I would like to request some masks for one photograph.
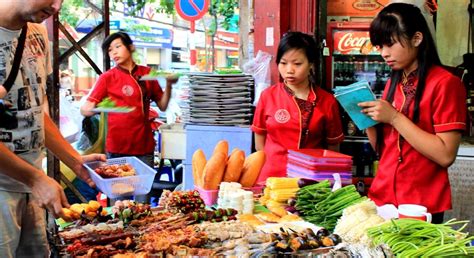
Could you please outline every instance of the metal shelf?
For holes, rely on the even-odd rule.
[[[349,142],[365,143],[369,143],[369,141],[368,137],[362,136],[345,136],[345,138],[343,142],[347,142],[351,143]]]

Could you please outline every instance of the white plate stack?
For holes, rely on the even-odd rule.
[[[250,125],[252,121],[253,109],[252,103],[253,99],[254,81],[252,75],[238,74],[221,74],[199,73],[189,74],[190,88],[190,93],[188,102],[189,106],[183,108],[185,119],[188,122],[194,124],[225,125]]]

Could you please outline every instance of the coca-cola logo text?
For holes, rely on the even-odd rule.
[[[346,33],[339,38],[339,40],[336,39],[335,42],[337,44],[335,50],[337,50],[343,53],[352,51],[353,50],[360,50],[366,41],[370,39],[366,32],[356,34],[352,32],[348,33]]]

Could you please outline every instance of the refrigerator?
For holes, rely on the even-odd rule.
[[[370,23],[366,22],[329,22],[328,27],[326,43],[329,50],[329,54],[326,58],[326,68],[327,88],[331,89],[337,86],[346,86],[354,82],[364,80],[368,81],[372,89],[376,95],[380,95],[383,90],[385,83],[390,75],[390,68],[386,64],[375,47],[370,43],[369,28]]]
[[[337,86],[346,86],[358,81],[366,80],[378,99],[381,95],[386,82],[390,76],[390,69],[385,63],[377,49],[370,43],[369,28],[370,22],[329,22],[326,41],[328,50],[325,57],[326,73],[326,89],[330,90]],[[345,140],[340,147],[342,153],[353,156],[353,179],[360,192],[366,192],[374,175],[377,168],[376,154],[370,145],[367,137],[364,131],[359,130],[341,107],[341,119],[345,136]]]

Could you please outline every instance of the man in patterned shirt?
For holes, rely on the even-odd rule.
[[[11,115],[9,120],[0,115],[0,257],[49,257],[49,250],[46,237],[46,224],[44,207],[55,217],[62,216],[62,208],[69,206],[61,186],[54,180],[48,177],[41,169],[42,154],[45,146],[51,151],[83,180],[93,187],[94,184],[83,166],[84,162],[95,160],[105,160],[105,156],[97,154],[81,157],[62,136],[48,114],[48,105],[45,92],[47,78],[52,72],[50,60],[49,43],[46,28],[39,24],[59,10],[63,0],[4,0],[0,6],[0,76],[0,97]],[[10,90],[6,92],[3,85],[11,69],[20,32],[27,27],[26,39],[18,72]]]

